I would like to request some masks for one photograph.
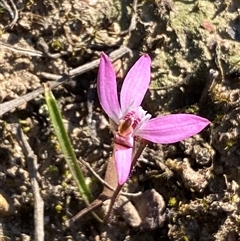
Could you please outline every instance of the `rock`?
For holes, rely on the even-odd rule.
[[[134,200],[135,205],[138,211],[139,216],[141,217],[142,221],[141,229],[155,229],[163,226],[164,223],[166,219],[166,216],[164,212],[166,207],[166,204],[163,198],[155,189],[151,189],[144,192],[140,197],[136,197]]]

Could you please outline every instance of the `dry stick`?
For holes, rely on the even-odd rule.
[[[8,49],[14,52],[21,53],[19,54],[24,54],[32,56],[40,57],[44,56],[44,53],[40,51],[28,49],[20,47],[16,47],[7,43],[3,41],[0,41],[0,48],[3,48]]]
[[[78,67],[69,71],[69,74],[64,76],[60,75],[57,75],[44,72],[40,72],[39,75],[49,79],[56,80],[54,81],[49,82],[50,88],[54,88],[64,83],[68,80],[79,75],[98,67],[99,63],[100,63],[100,59],[96,59],[98,60],[91,61],[91,62]],[[0,104],[0,116],[1,116],[15,108],[33,99],[44,92],[44,90],[42,87],[25,95],[16,99]],[[130,51],[127,47],[122,47],[112,52],[110,55],[111,60],[114,61],[120,58],[124,55],[131,52]]]
[[[44,241],[44,203],[42,198],[40,194],[40,189],[37,180],[37,157],[33,152],[27,140],[27,138],[20,127],[19,124],[12,124],[12,129],[20,145],[27,160],[28,164],[29,171],[32,187],[34,198],[34,231],[35,241]]]
[[[53,54],[49,53],[49,49],[47,44],[40,38],[38,42],[38,45],[42,46],[43,52],[36,50],[29,49],[20,47],[17,47],[13,45],[7,43],[1,40],[0,41],[0,48],[3,48],[8,49],[14,52],[26,55],[38,57],[42,57],[45,56],[51,58],[59,58],[64,55],[67,55],[67,52],[63,52]]]
[[[128,34],[134,30],[136,29],[137,19],[137,10],[138,0],[133,0],[132,7],[132,14],[130,24],[127,30],[121,32],[122,37],[123,36]]]
[[[80,161],[91,173],[94,176],[106,187],[112,191],[115,191],[115,188],[114,188],[108,183],[99,176],[93,169],[90,165],[90,164],[86,162],[82,159],[80,159]],[[142,193],[143,192],[132,193],[122,192],[118,193],[123,196],[130,197],[136,197],[141,195]]]
[[[12,21],[8,26],[10,28],[12,28],[16,23],[19,17],[18,11],[14,2],[12,1],[14,0],[10,0],[10,2],[12,6],[14,14],[14,17]],[[6,27],[5,28],[6,30]]]
[[[19,15],[18,16],[18,11],[14,2],[12,1],[14,0],[9,0],[12,6],[10,7],[8,3],[7,4],[6,0],[0,0],[0,5],[8,11],[12,18],[12,20],[9,24],[4,27],[4,29],[11,28],[15,25],[18,19]]]

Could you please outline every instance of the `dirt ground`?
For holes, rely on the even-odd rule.
[[[45,101],[42,93],[30,101],[1,115],[0,126],[0,240],[90,241],[166,241],[170,240],[179,241],[235,241],[240,240],[240,199],[239,195],[240,173],[239,125],[240,117],[239,97],[240,93],[240,1],[236,0],[178,0],[135,1],[129,0],[42,0],[0,0],[0,89],[1,111],[4,103],[21,97],[41,87],[44,82],[53,81],[48,74],[67,75],[72,69],[99,58],[102,51],[108,54],[126,45],[130,51],[114,62],[120,84],[126,72],[141,54],[148,53],[152,60],[152,80],[142,107],[154,116],[170,113],[194,113],[209,119],[212,124],[198,135],[173,145],[148,144],[122,191],[133,193],[142,192],[140,197],[119,197],[127,204],[123,207],[117,202],[107,223],[99,223],[89,212],[69,227],[65,223],[85,207],[63,157],[56,137],[50,123]],[[108,160],[112,153],[112,134],[109,127],[109,120],[99,105],[96,89],[97,67],[73,78],[53,90],[61,111],[77,156],[88,162],[98,175],[103,178]],[[35,156],[37,163],[37,184],[31,181],[31,168],[21,143],[15,132],[14,125],[19,123]],[[36,191],[33,186],[39,185],[39,193],[43,200],[44,216],[44,230],[36,226]],[[103,186],[86,167],[82,168],[95,199],[101,193]],[[36,238],[36,229],[40,234]]]

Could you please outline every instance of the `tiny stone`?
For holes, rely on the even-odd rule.
[[[138,212],[134,206],[126,197],[122,196],[120,196],[116,202],[114,208],[117,208],[117,212],[119,212],[124,220],[132,227],[139,227],[141,224],[141,219]]]
[[[25,241],[31,241],[31,237],[29,235],[23,234],[21,236],[22,239],[20,240]]]
[[[162,227],[166,219],[166,215],[164,213],[166,206],[166,204],[163,198],[155,189],[151,189],[144,192],[141,196],[134,199],[136,207],[140,216],[142,220],[141,230],[142,229],[153,229],[157,228]]]
[[[10,214],[13,208],[12,203],[10,197],[9,197],[4,193],[1,192],[0,195],[0,216],[4,216]]]
[[[16,166],[12,166],[11,168],[7,169],[6,174],[10,176],[11,177],[16,177],[16,172],[18,171],[18,167]]]

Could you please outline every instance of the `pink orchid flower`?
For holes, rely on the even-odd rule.
[[[116,168],[118,175],[118,181],[119,185],[123,185],[126,181],[130,173],[131,167],[134,142],[134,137],[139,137],[152,142],[164,144],[173,143],[180,141],[198,133],[210,123],[207,119],[191,114],[172,114],[150,119],[152,116],[142,109],[141,104],[150,83],[151,65],[151,58],[146,54],[141,57],[128,72],[126,76],[121,89],[120,98],[118,98],[117,85],[115,72],[110,60],[104,53],[102,53],[100,63],[98,75],[97,86],[98,94],[101,106],[107,114],[118,126],[118,130],[115,134],[114,139],[114,155]]]

